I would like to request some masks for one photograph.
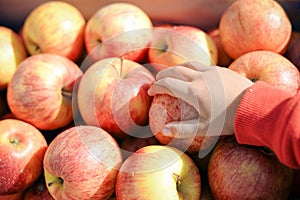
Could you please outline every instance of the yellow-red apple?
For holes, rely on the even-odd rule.
[[[80,57],[83,51],[84,43],[84,32],[86,21],[79,9],[69,3],[61,1],[48,1],[40,4],[32,10],[26,18],[21,33],[27,49],[30,55],[34,55],[42,53],[52,53],[61,55],[75,61]]]
[[[148,54],[148,58],[150,63],[156,71],[160,71],[168,67],[188,62],[192,62],[196,61],[206,65],[216,65],[218,58],[218,53],[217,46],[209,35],[205,32],[199,28],[191,26],[185,25],[175,25],[164,24],[153,27],[153,38],[151,42]]]
[[[282,89],[291,93],[292,94],[296,94],[298,87],[300,77],[299,76],[299,71],[293,63],[292,63],[282,55],[271,51],[252,51],[241,56],[230,64],[228,68],[246,77],[254,82],[258,80],[266,82],[278,88]]]
[[[20,64],[10,82],[7,89],[7,101],[12,114],[17,118],[32,124],[33,125],[42,130],[52,130],[60,128],[68,124],[73,120],[72,103],[72,92],[75,82],[82,76],[82,72],[76,64],[66,57],[54,54],[49,54],[41,53],[27,58],[22,62]]]
[[[131,60],[114,57],[115,58],[105,58],[91,65],[81,78],[78,88],[78,105],[80,113],[86,124],[101,127],[115,137],[122,138],[127,135],[133,135],[136,131],[141,129],[148,124],[148,113],[152,98],[147,92],[149,88],[155,79],[152,73],[147,68],[140,64]]]
[[[27,56],[27,52],[23,42],[20,36],[11,29],[7,27],[1,26],[0,27],[0,50],[1,54],[0,59],[0,90],[6,88],[9,82],[20,62],[26,58]]]
[[[104,58],[111,57],[120,57],[122,56],[127,59],[135,61],[141,61],[146,57],[148,47],[152,37],[152,22],[147,14],[139,7],[133,4],[122,2],[115,2],[102,7],[93,14],[88,21],[85,30],[85,44],[87,51],[92,58],[97,61]]]
[[[247,52],[259,50],[267,50],[282,54],[286,51],[289,42],[291,37],[292,29],[291,22],[283,7],[276,0],[238,0],[233,2],[223,13],[220,20],[219,27],[221,42],[226,52],[231,58],[236,59]]]
[[[6,195],[18,193],[23,191],[33,184],[39,177],[41,175],[43,167],[43,161],[44,155],[48,145],[45,139],[42,134],[38,129],[31,125],[27,123],[20,120],[12,119],[6,119],[0,121],[0,182],[0,195]]]

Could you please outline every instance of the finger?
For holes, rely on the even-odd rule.
[[[156,80],[159,80],[165,78],[172,78],[190,82],[191,81],[197,77],[197,74],[198,72],[192,69],[182,66],[173,66],[175,67],[170,67],[157,73],[156,78]]]
[[[152,96],[159,94],[167,94],[175,97],[178,95],[186,95],[186,94],[189,89],[188,89],[190,86],[188,82],[173,78],[168,77],[166,78],[165,78],[158,80],[152,84],[148,91],[148,94]]]
[[[195,119],[183,121],[176,121],[166,124],[162,131],[162,134],[165,136],[172,137],[180,139],[194,138],[196,136],[201,136],[201,135],[205,136],[206,128],[200,122],[200,117],[199,119]]]

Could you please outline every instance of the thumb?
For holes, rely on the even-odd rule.
[[[192,138],[196,136],[201,130],[198,130],[202,127],[199,124],[199,120],[201,119],[197,118],[199,119],[195,119],[183,121],[178,121],[170,122],[164,126],[163,130],[162,131],[162,135],[175,138],[182,139]]]

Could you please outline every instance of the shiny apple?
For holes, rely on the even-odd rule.
[[[12,113],[15,117],[31,124],[42,130],[51,130],[60,128],[68,124],[73,120],[72,105],[72,90],[75,83],[82,74],[82,72],[78,66],[73,62],[65,57],[59,55],[42,53],[37,55],[31,56],[25,59],[19,66],[9,84],[7,90],[7,102]]]
[[[45,139],[42,134],[38,129],[31,125],[27,123],[20,120],[12,119],[6,119],[0,121],[0,182],[0,195],[8,195],[22,192],[34,183],[38,179],[42,172],[43,166],[43,161],[44,155],[48,145]]]
[[[22,36],[26,47],[30,55],[34,55],[42,53],[52,53],[61,55],[75,61],[80,57],[83,51],[84,43],[84,30],[86,22],[82,14],[78,8],[69,3],[61,1],[48,1],[40,4],[32,9],[26,18],[22,28]]]

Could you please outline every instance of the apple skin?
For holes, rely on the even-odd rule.
[[[116,184],[116,199],[121,200],[137,199],[141,200],[174,199],[180,199],[199,200],[201,192],[201,178],[197,167],[190,157],[180,150],[173,147],[160,145],[149,145],[138,150],[125,160],[122,165],[118,174]]]
[[[0,195],[7,195],[11,194],[18,193],[26,189],[36,181],[42,172],[43,164],[43,158],[46,150],[48,146],[46,141],[42,134],[38,129],[31,125],[25,122],[18,120],[12,119],[0,120],[0,158],[1,156],[0,163]]]
[[[263,81],[272,85],[275,87],[282,89],[294,95],[297,93],[299,80],[299,71],[294,64],[290,62],[290,61],[280,54],[270,51],[255,51],[244,54],[230,64],[228,68],[246,77],[254,82],[258,80]]]
[[[288,43],[289,43],[292,31],[292,26],[290,20],[282,6],[277,1],[271,0],[237,0],[232,3],[222,14],[219,24],[219,28],[222,45],[226,52],[232,59],[236,59],[247,52],[259,50],[267,50],[282,54],[286,51]]]
[[[176,98],[166,94],[159,94],[154,96],[151,106],[149,110],[149,124],[150,128],[158,141],[162,144],[172,146],[177,148],[190,154],[194,154],[200,152],[198,151],[204,152],[208,150],[215,144],[214,142],[217,137],[194,136],[194,138],[180,139],[163,135],[163,127],[169,122],[175,121],[186,120],[197,119],[199,116],[198,112],[190,105],[178,98]]]
[[[102,128],[117,138],[123,138],[129,135],[134,135],[135,132],[141,129],[148,124],[148,112],[151,104],[152,98],[147,92],[149,88],[155,80],[154,76],[147,68],[131,60],[116,58],[106,58],[96,62],[86,71],[79,82],[78,91],[78,107],[81,115],[86,124],[100,127]]]
[[[213,40],[215,43],[217,47],[218,51],[218,60],[216,64],[219,66],[226,67],[228,67],[233,60],[231,59],[225,51],[222,45],[221,41],[219,28],[215,28],[207,33]]]
[[[48,1],[40,4],[32,10],[26,18],[21,33],[26,47],[30,55],[34,55],[42,53],[52,53],[61,55],[75,61],[80,57],[83,51],[84,47],[84,31],[86,23],[85,19],[81,13],[76,7],[69,3],[60,1]]]
[[[96,61],[109,57],[121,57],[138,62],[143,61],[147,53],[147,49],[152,38],[152,22],[147,14],[139,7],[133,4],[122,2],[114,2],[102,7],[93,14],[88,21],[85,30],[85,46],[90,56]]]
[[[291,61],[298,69],[299,71],[300,69],[300,32],[293,32],[291,38],[291,40],[288,46],[287,50],[284,55],[287,59]]]
[[[107,199],[114,193],[115,183],[118,171],[122,163],[122,155],[119,146],[114,138],[101,128],[93,126],[77,126],[68,129],[59,134],[50,144],[45,154],[44,161],[44,172],[46,185],[51,195],[56,199]]]
[[[216,200],[221,199],[287,199],[291,189],[293,172],[292,169],[287,167],[279,162],[275,155],[271,152],[267,153],[258,147],[243,145],[238,144],[233,136],[228,137],[219,141],[211,155],[208,166],[208,179],[212,194]]]
[[[83,74],[79,67],[73,62],[65,57],[58,55],[41,53],[27,58],[20,64],[9,84],[7,90],[7,101],[12,114],[17,118],[32,124],[42,130],[52,130],[60,128],[71,122],[73,117],[72,110],[72,92],[73,86],[79,77]]]
[[[161,24],[163,25],[158,25],[153,28],[153,37],[148,53],[148,57],[149,61],[153,67],[157,72],[171,66],[175,66],[179,64],[188,62],[193,61],[197,61],[206,65],[216,65],[218,58],[218,53],[217,46],[209,35],[205,32],[199,28],[191,26],[185,25],[179,25]]]
[[[9,82],[20,62],[26,58],[27,56],[27,52],[23,42],[20,36],[11,29],[7,27],[1,26],[0,27],[0,49],[1,53],[0,62],[0,90],[6,88]]]

